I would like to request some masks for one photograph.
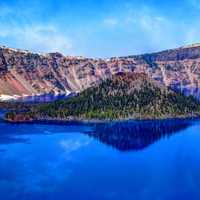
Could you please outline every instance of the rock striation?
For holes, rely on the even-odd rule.
[[[119,120],[142,119],[160,119],[175,118],[196,117],[200,117],[200,102],[191,96],[187,97],[180,93],[177,93],[156,82],[145,74],[139,73],[122,73],[122,72],[114,75],[110,78],[103,81],[96,86],[91,87],[83,91],[71,98],[65,100],[52,102],[52,103],[34,105],[26,109],[17,110],[7,113],[5,119],[11,122],[22,122],[33,121],[35,120],[51,122],[56,121],[86,121]]]
[[[68,94],[72,92],[79,92],[100,82],[104,79],[111,77],[114,74],[121,72],[128,72],[143,73],[147,74],[156,81],[165,86],[180,90],[187,89],[191,90],[200,88],[200,44],[196,44],[174,49],[155,53],[132,56],[120,57],[115,57],[107,59],[96,59],[80,57],[66,56],[59,53],[38,54],[20,50],[8,48],[3,46],[0,47],[0,97],[16,97],[25,95],[36,95],[46,93],[63,93]]]

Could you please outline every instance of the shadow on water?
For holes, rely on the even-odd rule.
[[[187,96],[192,96],[196,98],[198,100],[200,100],[200,88],[196,87],[188,87],[190,88],[186,87],[182,87],[181,85],[176,86],[178,85],[173,85],[171,86],[173,90],[177,91],[175,92],[180,92]]]
[[[3,121],[3,118],[6,112],[5,110],[1,109],[0,110],[0,122]]]
[[[183,130],[194,124],[194,120],[173,119],[171,120],[161,120],[131,121],[121,122],[99,123],[87,123],[89,124],[81,123],[53,124],[28,124],[14,125],[5,123],[2,121],[0,121],[0,129],[3,130],[0,135],[0,145],[6,144],[17,143],[24,143],[29,144],[29,135],[41,135],[61,133],[81,133],[86,134],[93,138],[98,140],[102,143],[106,144],[115,148],[121,151],[128,151],[141,150],[145,148],[154,143],[160,139],[164,137],[168,137],[174,134],[178,133]],[[28,138],[24,138],[21,136],[27,136]],[[0,112],[1,115],[4,114]]]
[[[193,124],[193,120],[162,120],[158,121],[145,121],[119,122],[111,123],[97,124],[93,126],[93,131],[86,133],[90,136],[96,139],[105,144],[113,147],[121,151],[132,151],[141,150],[145,148],[154,143],[160,139],[166,137],[168,137],[181,131],[187,128]]]

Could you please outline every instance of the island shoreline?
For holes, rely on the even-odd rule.
[[[16,124],[49,124],[55,125],[74,124],[100,124],[111,123],[115,123],[138,122],[142,122],[161,121],[178,120],[176,121],[193,120],[200,120],[200,116],[189,116],[187,117],[181,116],[177,117],[173,117],[159,118],[143,118],[117,119],[106,119],[102,120],[98,119],[37,119],[20,121],[16,121],[10,120],[3,118],[2,119],[5,123]]]

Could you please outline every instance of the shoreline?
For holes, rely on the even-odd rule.
[[[179,121],[188,120],[200,120],[200,116],[189,116],[187,117],[181,116],[177,117],[173,117],[159,118],[143,118],[117,119],[112,119],[114,120],[108,119],[103,120],[97,119],[52,119],[36,119],[28,120],[16,121],[10,120],[3,118],[2,119],[5,123],[14,124],[53,124],[57,125],[72,124],[98,124],[113,123],[117,123],[122,122],[120,123],[131,122],[140,122],[163,121],[175,120]]]

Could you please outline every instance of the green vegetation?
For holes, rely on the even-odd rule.
[[[152,80],[148,79],[146,75],[142,74],[120,74],[112,77],[112,79],[108,79],[104,81],[99,85],[88,89],[82,92],[77,96],[67,100],[55,101],[56,102],[36,106],[31,108],[30,111],[25,113],[26,117],[28,114],[31,118],[40,119],[111,119],[124,119],[161,118],[174,117],[197,116],[200,112],[200,103],[192,97],[186,97],[180,93],[176,93],[153,82]],[[16,114],[8,113],[7,118],[10,119],[14,119]]]

